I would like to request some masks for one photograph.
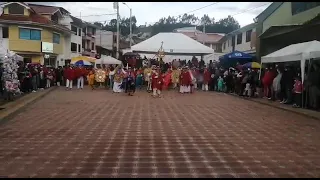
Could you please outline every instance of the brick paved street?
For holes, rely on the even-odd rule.
[[[320,121],[231,96],[212,92],[206,93],[201,92],[191,95],[181,95],[175,92],[164,92],[164,98],[154,100],[147,92],[138,92],[134,97],[129,97],[124,94],[113,94],[109,91],[104,90],[92,91],[88,90],[78,91],[66,91],[62,88],[54,91],[19,113],[8,122],[0,125],[0,177],[6,176],[13,177],[320,177]]]

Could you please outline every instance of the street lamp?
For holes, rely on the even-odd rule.
[[[130,12],[130,38],[129,36],[130,42],[130,48],[131,50],[132,42],[132,10],[124,1],[123,4],[129,8]]]

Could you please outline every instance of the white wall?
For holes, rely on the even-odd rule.
[[[252,47],[251,49],[251,41],[247,42],[246,41],[246,32],[242,32],[242,42],[241,44],[237,44],[237,38],[238,38],[236,34],[235,37],[236,35],[235,42],[235,50],[238,51],[244,52],[249,51],[255,50],[255,47]],[[223,42],[222,47],[222,52],[224,53],[228,53],[232,52],[232,36],[230,36],[225,42]],[[252,28],[252,32],[254,32],[256,31],[255,27],[253,30]],[[224,43],[225,43],[226,44],[224,49]],[[228,40],[229,42],[229,47],[228,44]]]
[[[106,49],[108,49],[112,50],[113,42],[113,32],[110,31],[98,30],[96,32],[95,38],[95,42],[96,46],[100,46]]]

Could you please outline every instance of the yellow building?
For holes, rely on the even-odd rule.
[[[2,4],[3,12],[0,18],[0,22],[3,26],[3,30],[8,30],[8,49],[15,52],[23,57],[26,63],[39,63],[47,65],[56,66],[58,61],[64,57],[64,39],[71,35],[71,31],[67,28],[57,23],[58,19],[62,17],[62,13],[58,7],[52,7],[52,11],[58,9],[54,12],[45,16],[36,12],[42,9],[33,9],[25,3],[17,2],[7,2],[9,3]]]

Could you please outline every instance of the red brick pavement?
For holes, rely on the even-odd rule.
[[[134,97],[129,97],[124,94],[113,94],[109,91],[99,90],[67,91],[58,89],[30,106],[5,124],[0,125],[0,176],[19,177],[320,177],[320,121],[308,118],[267,106],[218,93],[198,93],[190,95],[181,95],[175,92],[164,92],[164,98],[154,100],[147,92],[138,92]]]

